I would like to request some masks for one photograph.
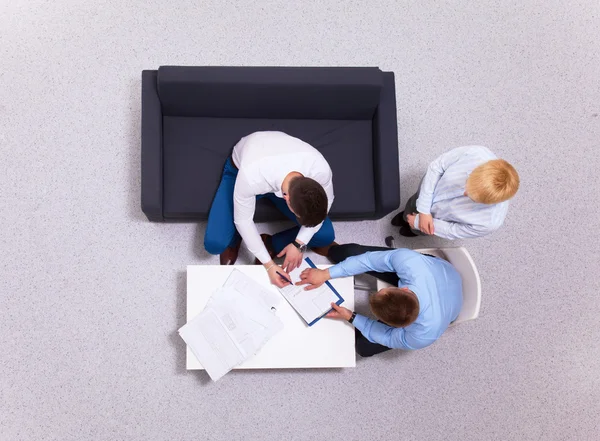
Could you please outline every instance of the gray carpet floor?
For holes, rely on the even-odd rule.
[[[7,440],[416,440],[596,440],[600,431],[600,282],[599,148],[600,130],[600,7],[597,1],[467,1],[343,2],[235,1],[173,2],[104,0],[88,6],[72,1],[14,0],[0,3],[0,440]],[[413,192],[428,162],[455,145],[484,144],[518,167],[523,183],[502,230],[487,238],[453,243],[467,245],[481,271],[484,296],[480,319],[452,329],[430,348],[411,353],[395,352],[359,361],[355,369],[335,370],[234,372],[215,385],[203,373],[184,370],[184,347],[175,330],[185,322],[185,265],[218,263],[202,249],[204,225],[149,223],[140,211],[140,74],[163,64],[204,65],[373,65],[396,72],[402,200]],[[377,222],[336,223],[338,241],[382,245],[385,235],[394,234],[400,247],[446,246],[450,243],[436,238],[403,239],[389,224],[390,216]],[[365,294],[357,294],[364,308]]]

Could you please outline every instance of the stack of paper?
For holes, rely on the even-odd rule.
[[[275,308],[279,302],[278,296],[264,288],[238,270],[234,270],[223,286],[212,295],[204,310],[180,329],[178,332],[215,382],[232,369],[255,355],[270,338],[283,329],[283,323],[275,314]]]

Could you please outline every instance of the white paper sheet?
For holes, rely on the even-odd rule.
[[[322,316],[331,309],[331,303],[340,300],[335,294],[326,283],[317,288],[312,290],[305,290],[306,285],[296,286],[295,284],[300,281],[300,275],[306,268],[312,268],[304,259],[301,266],[290,273],[290,275],[293,285],[287,285],[283,288],[278,288],[283,296],[303,319],[308,325],[316,319]]]
[[[227,311],[231,319],[236,323],[236,327],[231,331],[233,337],[236,341],[245,351],[245,359],[249,358],[258,352],[261,347],[274,335],[284,327],[281,321],[269,307],[259,303],[251,296],[245,295],[236,290],[229,288],[224,288],[213,295],[209,304],[213,308],[218,311]]]
[[[212,308],[207,308],[185,325],[178,332],[215,382],[235,366],[244,361],[245,357],[245,353],[241,347],[237,344],[228,331],[226,326],[219,317],[216,311]]]
[[[246,297],[252,297],[258,302],[262,303],[269,308],[276,308],[280,301],[280,298],[273,292],[263,287],[258,283],[248,277],[238,270],[233,270],[223,286],[225,288],[232,288],[244,295]]]
[[[203,311],[179,330],[181,336],[215,382],[232,369],[257,353],[270,338],[283,329],[283,324],[273,310],[280,301],[277,295],[268,291],[239,271],[234,270],[222,288],[215,291]]]

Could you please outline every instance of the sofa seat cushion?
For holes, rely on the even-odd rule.
[[[163,214],[166,219],[206,219],[215,193],[219,184],[224,163],[235,145],[242,137],[257,131],[281,131],[305,141],[320,151],[329,163],[333,172],[335,199],[330,214],[333,219],[338,215],[345,218],[365,217],[375,212],[375,197],[373,167],[371,120],[313,120],[175,117],[163,116],[163,149],[164,197]],[[261,200],[257,205],[255,220],[260,221],[282,219],[277,210],[267,200]]]

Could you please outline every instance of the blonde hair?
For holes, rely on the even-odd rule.
[[[512,165],[506,161],[501,159],[494,159],[480,165],[473,170],[467,180],[465,189],[469,198],[478,203],[491,204],[499,203],[507,200],[513,197],[516,193],[519,187],[520,182],[518,173]]]

